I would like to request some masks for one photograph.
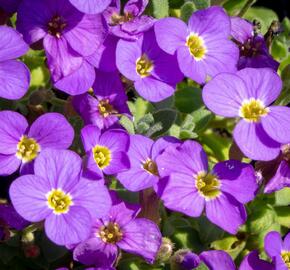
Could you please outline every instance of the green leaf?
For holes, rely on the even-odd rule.
[[[167,17],[169,16],[169,5],[168,0],[152,0],[153,10],[153,14],[157,19]]]
[[[279,207],[275,207],[275,211],[277,215],[277,222],[281,225],[287,228],[290,228],[290,211],[289,206],[283,206]]]
[[[198,134],[192,131],[188,130],[180,130],[179,137],[181,140],[194,139],[198,137]]]
[[[274,58],[278,60],[281,60],[287,57],[288,53],[288,47],[284,38],[275,38],[272,44],[271,53]]]
[[[192,0],[195,5],[196,8],[199,9],[204,9],[209,7],[210,5],[210,0]]]
[[[228,0],[228,2],[227,0],[223,6],[229,14],[229,15],[234,16],[236,16],[243,7],[245,4],[247,0]]]
[[[252,21],[255,19],[256,19],[260,22],[262,27],[261,30],[262,33],[265,34],[270,26],[273,20],[279,20],[278,16],[277,15],[273,10],[261,7],[252,7],[246,12],[245,17],[247,19],[251,21]]]
[[[184,0],[169,0],[169,5],[171,9],[177,9],[181,7],[184,2]]]
[[[275,198],[276,202],[275,205],[279,206],[283,206],[290,205],[290,188],[287,187],[281,190],[276,192],[275,194]]]
[[[142,99],[143,98],[138,97],[135,101],[136,102],[128,102],[128,107],[129,105],[130,110],[134,117],[134,122],[137,123],[144,115],[152,110],[153,106],[149,102]]]
[[[197,9],[194,3],[192,2],[185,2],[182,6],[180,10],[181,14],[180,17],[183,21],[187,23],[193,12],[195,12]]]
[[[167,109],[163,109],[165,110],[160,110],[156,112],[153,113],[153,114],[155,125],[158,124],[160,128],[161,125],[161,130],[159,130],[155,132],[152,133],[152,136],[159,136],[163,134],[170,129],[171,125],[175,122],[177,116],[177,112],[175,110]]]
[[[200,263],[199,266],[198,266],[195,268],[193,269],[198,270],[209,270],[209,269],[204,263]]]
[[[194,130],[197,134],[198,133],[206,129],[206,128],[209,123],[213,118],[213,114],[208,110],[204,108],[202,108],[198,110],[193,112],[191,115],[193,118],[193,122],[194,120],[195,126]]]
[[[128,117],[123,115],[120,119],[119,122],[128,132],[130,134],[135,134],[134,124]]]
[[[201,93],[201,89],[182,84],[178,86],[178,90],[175,94],[175,105],[177,109],[181,112],[186,113],[191,113],[196,110],[200,109],[203,105],[203,103]]]

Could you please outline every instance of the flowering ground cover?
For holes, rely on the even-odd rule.
[[[290,23],[285,10],[276,12],[250,0],[0,0],[0,270],[193,270],[290,270]]]

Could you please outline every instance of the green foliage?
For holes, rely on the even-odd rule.
[[[198,10],[197,9],[194,3],[192,2],[186,2],[181,6],[180,11],[181,12],[180,17],[184,22],[188,22],[189,19],[194,11]]]
[[[169,5],[168,0],[152,0],[153,14],[155,18],[161,18],[169,16]]]

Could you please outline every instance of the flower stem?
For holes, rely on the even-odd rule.
[[[254,4],[256,0],[247,0],[247,1],[243,7],[238,14],[239,17],[243,17],[249,8]]]

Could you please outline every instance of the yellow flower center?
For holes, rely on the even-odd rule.
[[[282,259],[284,262],[287,268],[290,270],[290,251],[282,251],[281,255]]]
[[[28,136],[23,135],[17,145],[17,149],[16,156],[24,162],[29,162],[35,159],[40,151],[40,147],[38,143],[37,143],[35,139],[27,137]]]
[[[115,114],[119,113],[118,112],[110,103],[109,99],[106,99],[99,101],[98,108],[99,112],[104,118],[109,116],[110,115]]]
[[[95,161],[99,168],[102,169],[106,168],[110,164],[111,160],[111,153],[110,149],[104,146],[96,145],[92,150],[94,158]]]
[[[240,109],[240,116],[246,120],[250,122],[259,122],[261,118],[262,117],[267,115],[269,111],[269,109],[268,108],[264,106],[263,102],[257,99],[252,98],[248,100],[246,100],[244,101]]]
[[[187,37],[186,46],[188,46],[190,53],[194,58],[197,61],[199,61],[205,58],[206,52],[207,51],[205,45],[204,46],[204,41],[201,37],[196,34],[191,34]]]
[[[64,193],[61,189],[52,189],[47,195],[47,203],[49,207],[50,208],[54,210],[52,211],[56,214],[63,214],[68,212],[71,205],[73,205],[73,202],[71,197],[70,194],[68,194]]]
[[[119,225],[117,223],[109,222],[108,225],[104,226],[102,226],[97,234],[100,237],[103,242],[107,243],[114,244],[122,240],[123,234],[120,229]]]
[[[144,54],[139,58],[137,59],[136,64],[136,70],[139,75],[143,78],[149,76],[151,72],[152,71],[154,66],[152,61],[148,58],[146,54]]]
[[[212,174],[202,171],[201,173],[200,171],[196,177],[196,184],[195,182],[196,187],[201,195],[207,199],[214,199],[219,196],[221,192],[220,189],[220,182],[216,176]]]
[[[151,174],[156,175],[158,175],[158,171],[157,164],[152,160],[148,158],[145,162],[144,164],[143,162],[143,169],[144,169]]]

